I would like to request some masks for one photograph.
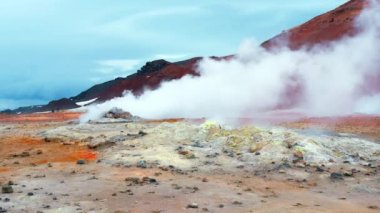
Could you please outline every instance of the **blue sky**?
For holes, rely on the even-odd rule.
[[[134,72],[147,61],[160,58],[175,61],[196,56],[227,55],[235,52],[240,42],[247,38],[254,38],[260,42],[333,8],[345,2],[344,0],[326,0],[316,1],[294,0],[190,0],[150,0],[129,1],[110,0],[0,0],[0,7],[0,109],[11,108],[33,104],[42,104],[53,99],[73,96],[93,85],[119,77],[124,77]]]

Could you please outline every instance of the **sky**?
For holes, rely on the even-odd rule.
[[[345,0],[324,0],[316,1],[294,0],[254,0],[181,0],[142,0],[136,1],[102,0],[0,0],[0,110],[28,105],[45,104],[50,100],[66,97],[71,97],[92,86],[119,77],[125,77],[135,72],[147,61],[164,58],[169,61],[176,61],[197,56],[222,56],[234,53],[242,41],[247,38],[262,42],[278,34],[282,31],[302,23],[345,2]]]

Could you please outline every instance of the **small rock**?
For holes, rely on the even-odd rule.
[[[379,209],[379,207],[375,205],[371,205],[367,207],[370,209],[374,209],[375,210]]]
[[[317,168],[316,166],[316,171],[319,172],[324,172],[324,169],[318,166]]]
[[[192,153],[189,154],[185,156],[187,159],[195,159],[196,158],[194,154]]]
[[[186,155],[189,154],[189,151],[185,150],[180,150],[179,149],[178,154],[182,155]]]
[[[115,145],[115,142],[110,140],[106,140],[105,138],[97,138],[92,140],[87,144],[87,146],[88,148],[93,149],[101,148]],[[120,139],[116,139],[114,140],[118,140]]]
[[[172,184],[173,189],[178,190],[182,188],[182,187],[177,184]]]
[[[236,205],[242,205],[243,203],[239,201],[233,201],[233,203],[231,204]]]
[[[2,186],[2,193],[7,194],[13,193],[14,192],[12,186],[10,185],[6,185]]]
[[[353,176],[353,172],[351,171],[347,171],[342,174],[347,177],[352,177]]]
[[[79,159],[81,160],[77,160],[77,164],[80,165],[82,165],[86,163],[87,162],[83,159]]]
[[[187,207],[188,208],[198,208],[198,204],[196,203],[190,203],[192,204],[188,204]]]
[[[25,151],[26,152],[23,152],[18,156],[23,157],[29,157],[30,155],[30,153]]]
[[[147,183],[152,183],[150,184],[157,183],[158,183],[156,179],[148,177],[143,177],[142,180],[142,182]]]
[[[190,159],[195,159],[195,155],[191,152],[187,150],[179,149],[178,154],[185,156],[185,158]]]
[[[134,118],[134,116],[130,113],[126,111],[125,111],[122,109],[116,107],[114,108],[113,108],[103,116],[106,118],[121,119],[133,120]]]
[[[141,130],[138,132],[138,135],[143,136],[147,135],[147,133]]]
[[[29,196],[33,196],[35,194],[32,192],[28,192],[27,195]]]
[[[139,184],[140,180],[138,177],[127,177],[125,180],[125,181],[130,182],[134,184]]]
[[[147,165],[145,160],[141,160],[137,163],[137,167],[142,168],[147,168]]]
[[[376,168],[377,166],[374,164],[369,163],[368,166],[368,167],[372,168]]]
[[[204,148],[203,144],[202,146],[201,143],[198,141],[195,142],[191,145],[194,147],[200,148]]]
[[[330,179],[333,180],[343,180],[343,175],[340,173],[339,173],[334,172],[330,174]]]
[[[45,137],[44,140],[45,142],[50,143],[50,142],[53,143],[59,143],[63,142],[63,140],[59,138],[51,138]]]

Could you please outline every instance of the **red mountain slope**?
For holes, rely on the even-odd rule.
[[[121,97],[124,91],[130,91],[136,95],[140,95],[145,88],[154,89],[158,87],[160,83],[164,81],[168,81],[181,78],[185,75],[189,74],[193,75],[197,75],[197,74],[194,68],[196,64],[201,58],[193,58],[188,60],[174,63],[171,63],[164,60],[159,60],[148,62],[136,73],[125,78],[119,78],[102,84],[96,85],[88,90],[83,92],[77,96],[70,99],[77,102],[80,101],[93,99],[98,97],[97,101],[100,102],[111,99],[115,97]]]
[[[297,49],[303,46],[312,46],[316,44],[328,43],[330,41],[334,41],[343,37],[344,36],[353,36],[357,31],[355,28],[354,20],[361,12],[368,2],[364,0],[352,0],[331,11],[316,17],[305,23],[282,33],[267,41],[262,44],[265,47],[269,48],[281,42],[286,41],[288,45],[291,49]]]

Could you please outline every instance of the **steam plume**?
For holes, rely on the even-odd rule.
[[[356,26],[361,32],[353,37],[345,37],[328,45],[317,45],[311,49],[290,50],[285,45],[269,52],[250,39],[242,42],[237,54],[233,59],[218,61],[206,58],[199,63],[197,69],[202,76],[198,77],[186,76],[178,80],[163,83],[159,89],[152,91],[146,91],[141,97],[136,97],[129,93],[104,103],[89,108],[89,112],[82,117],[82,121],[98,118],[107,111],[114,107],[119,107],[136,115],[147,118],[170,118],[177,117],[194,118],[205,117],[209,118],[236,117],[251,117],[266,112],[282,109],[313,116],[332,116],[358,113],[380,113],[380,90],[379,85],[369,83],[373,77],[380,77],[380,71],[378,67],[380,59],[380,8],[378,1],[372,1],[369,8],[365,9],[356,21]]]

